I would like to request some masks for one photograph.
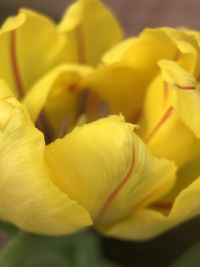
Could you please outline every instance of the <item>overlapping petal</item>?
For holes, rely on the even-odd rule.
[[[160,64],[163,78],[169,86],[169,90],[173,90],[173,105],[177,113],[180,118],[193,132],[197,138],[200,138],[200,113],[199,115],[200,107],[200,93],[198,83],[196,79],[190,74],[185,71],[177,64],[173,62],[169,61],[162,61],[158,64]]]
[[[140,123],[140,128],[138,132],[150,149],[155,155],[173,160],[180,166],[196,158],[200,153],[200,143],[198,133],[199,129],[198,125],[199,117],[199,91],[195,88],[196,82],[192,75],[183,70],[177,63],[170,61],[164,60],[159,63],[162,75],[158,74],[149,87],[145,98],[142,116]]]
[[[62,139],[59,139],[47,146],[45,154],[55,182],[58,186],[72,198],[77,200],[91,215],[96,224],[109,224],[119,220],[125,217],[137,206],[146,205],[156,199],[168,192],[173,185],[175,180],[175,173],[176,169],[173,163],[167,161],[162,159],[157,159],[150,154],[141,140],[132,132],[133,126],[124,122],[123,119],[117,116],[111,116],[111,117],[99,120],[76,129]]]
[[[55,68],[49,72],[36,82],[30,90],[23,102],[27,107],[34,122],[38,119],[38,117],[42,110],[44,110],[53,126],[57,127],[65,117],[68,119],[68,123],[71,124],[73,120],[76,115],[77,104],[77,99],[81,89],[83,89],[83,79],[87,76],[92,72],[92,68],[88,66],[82,66],[74,64],[64,64],[66,65],[61,65]]]
[[[127,239],[141,240],[151,238],[175,226],[200,214],[200,208],[199,210],[200,202],[199,196],[200,192],[200,178],[197,178],[196,180],[183,190],[181,192],[177,197],[169,214],[165,215],[157,210],[150,208],[137,209],[128,217],[126,219],[116,223],[107,228],[103,228],[102,231],[106,234],[110,236]]]
[[[200,76],[199,75],[200,51],[200,46],[199,37],[198,33],[183,29],[176,29],[164,27],[162,28],[152,28],[146,29],[137,37],[132,38],[125,40],[109,51],[104,55],[102,60],[104,64],[112,64],[118,62],[126,64],[143,73],[145,73],[145,81],[143,82],[143,86],[146,86],[146,81],[149,82],[159,71],[158,67],[157,62],[162,59],[168,59],[176,62],[180,65],[186,70],[192,74],[196,77]]]
[[[0,218],[13,223],[25,230],[37,233],[52,235],[56,235],[70,233],[86,226],[91,225],[92,221],[87,211],[54,184],[49,173],[49,168],[44,156],[45,146],[43,134],[34,127],[25,108],[15,99],[7,91],[6,85],[1,80],[0,89],[6,93],[1,94],[0,107],[1,118],[0,133],[0,149],[1,153],[0,168],[1,175],[0,190]]]
[[[2,81],[1,89],[5,91],[2,95],[0,107],[2,116],[1,123],[1,162],[0,166],[2,175],[0,187],[1,192],[0,203],[0,215],[1,219],[14,223],[25,230],[38,233],[55,235],[69,233],[91,224],[90,213],[96,225],[104,223],[109,224],[126,216],[135,206],[148,204],[168,192],[174,183],[176,169],[173,163],[155,158],[147,151],[143,143],[133,132],[133,126],[124,122],[121,117],[115,116],[103,119],[78,128],[73,131],[62,139],[59,139],[45,147],[44,138],[41,132],[33,126],[25,107],[12,97],[10,91],[7,91],[6,85]],[[164,172],[161,179],[156,179]]]

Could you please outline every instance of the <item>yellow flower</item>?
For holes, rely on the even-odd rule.
[[[91,67],[78,64],[96,65],[104,52],[120,39],[121,31],[116,21],[109,11],[99,2],[95,0],[81,0],[70,7],[58,27],[49,19],[30,10],[21,10],[18,16],[8,19],[0,30],[0,54],[2,58],[0,65],[1,76],[9,85],[12,90],[26,105],[30,113],[31,119],[24,105],[15,99],[4,82],[0,81],[0,108],[1,120],[0,129],[1,137],[0,147],[1,155],[0,170],[1,174],[0,191],[0,216],[3,220],[12,222],[24,230],[43,234],[54,235],[69,233],[90,225],[109,225],[127,216],[136,205],[142,205],[145,195],[145,203],[149,203],[167,192],[174,184],[175,165],[166,160],[155,158],[150,154],[141,140],[133,132],[133,126],[124,122],[123,118],[119,116],[113,116],[92,122],[108,113],[105,103],[100,103],[98,96],[87,92],[84,84],[88,75],[95,71]],[[81,127],[72,127],[84,124],[86,122],[91,122]],[[46,145],[43,133],[38,128],[45,133]],[[67,128],[65,123],[67,117]]]
[[[28,114],[25,107],[14,98],[3,81],[0,81],[0,113],[1,117],[0,124],[0,170],[1,174],[0,189],[0,218],[11,222],[28,231],[44,234],[53,235],[70,233],[79,229],[93,224],[98,225],[110,225],[129,215],[134,208],[152,202],[167,192],[174,185],[174,174],[176,169],[173,163],[163,159],[157,159],[150,154],[141,140],[133,132],[133,125],[126,123],[121,116],[111,116],[88,124],[81,127],[76,127],[72,132],[46,146],[43,134],[35,127]]]
[[[0,55],[2,59],[0,63],[0,95],[0,172],[2,176],[0,183],[0,218],[13,223],[25,230],[37,233],[52,235],[66,234],[88,226],[93,225],[105,234],[117,237],[131,239],[142,239],[151,237],[182,221],[198,214],[198,168],[196,162],[200,156],[199,135],[199,98],[198,83],[193,76],[197,77],[199,68],[199,34],[186,30],[161,29],[145,30],[140,37],[126,40],[103,56],[103,54],[120,40],[122,31],[116,20],[108,10],[97,0],[79,0],[68,9],[58,26],[48,18],[29,10],[24,9],[20,11],[19,15],[8,19],[0,30]],[[8,87],[23,101],[21,103],[13,96]],[[189,209],[184,210],[189,200]]]

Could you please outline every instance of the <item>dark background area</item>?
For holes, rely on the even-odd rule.
[[[101,238],[104,249],[105,255],[109,258],[119,263],[124,267],[167,267],[176,257],[180,255],[193,244],[200,239],[200,219],[196,219],[153,240],[144,242],[134,242],[120,241],[109,238]],[[169,0],[165,1],[159,0],[103,0],[114,12],[124,27],[127,35],[136,34],[140,32],[145,27],[170,26],[182,26],[191,27],[200,31],[200,1],[194,0]],[[68,4],[74,2],[70,0],[0,0],[0,21],[1,23],[8,15],[15,14],[20,7],[28,7],[45,13],[54,17],[57,21],[61,16]]]
[[[183,26],[183,25],[197,29],[200,29],[200,1],[196,0],[103,0],[103,2],[109,6],[114,12],[117,16],[125,28],[128,35],[137,33],[145,27],[166,26]],[[58,19],[61,15],[69,3],[73,3],[73,0],[0,0],[0,10],[1,20],[7,16],[5,15],[12,13],[16,13],[16,10],[20,7],[29,7],[46,13]]]
[[[179,226],[151,240],[140,242],[126,241],[109,238],[102,238],[103,245],[105,254],[108,258],[117,263],[121,264],[122,267],[169,267],[174,261],[188,250],[195,244],[200,241],[200,218],[196,218]],[[187,267],[193,267],[192,265]]]

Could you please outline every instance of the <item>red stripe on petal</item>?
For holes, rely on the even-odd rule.
[[[177,87],[183,90],[195,90],[195,87],[193,86],[181,86],[177,84],[176,87]]]
[[[109,195],[102,206],[98,215],[98,219],[97,220],[101,219],[104,215],[113,202],[116,197],[123,188],[128,181],[131,176],[131,175],[133,171],[135,161],[134,154],[134,150],[132,153],[132,157],[130,165],[127,173],[120,183],[118,185]]]
[[[79,25],[76,29],[75,33],[76,35],[77,43],[76,41],[77,45],[78,60],[80,64],[84,64],[86,62],[85,47],[84,42],[85,44],[84,39],[84,37],[82,29],[83,28]]]
[[[16,32],[14,29],[11,33],[10,40],[10,47],[11,63],[13,74],[17,90],[19,98],[23,98],[24,94],[24,85],[23,87],[22,79],[20,73],[17,57],[16,40]]]
[[[163,125],[171,116],[173,112],[173,108],[171,105],[166,111],[160,120],[151,132],[146,140],[147,144],[157,132]]]
[[[164,93],[163,102],[163,106],[165,106],[167,102],[169,95],[169,87],[168,83],[164,81]]]

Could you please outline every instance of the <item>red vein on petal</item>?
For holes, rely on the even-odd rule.
[[[126,175],[125,176],[116,188],[111,192],[102,206],[98,215],[98,219],[97,220],[103,217],[103,216],[108,209],[110,205],[111,205],[113,201],[119,193],[124,186],[128,181],[131,176],[131,175],[133,171],[135,161],[134,154],[134,150],[132,153],[132,157],[129,168]]]
[[[13,73],[17,90],[18,94],[20,98],[23,98],[24,94],[24,89],[20,73],[19,68],[18,62],[17,59],[16,42],[16,32],[14,29],[11,33],[10,40],[10,46],[11,64]]]
[[[193,86],[181,86],[177,84],[176,83],[176,87],[177,87],[183,90],[195,90],[195,87]]]
[[[84,64],[86,62],[85,51],[84,38],[82,28],[80,24],[76,29],[75,33],[76,35],[77,42],[75,43],[77,43],[77,47],[78,59],[79,63]]]
[[[177,49],[177,50],[174,57],[173,61],[178,61],[180,59],[181,55],[181,53],[179,49]]]
[[[147,144],[149,142],[151,138],[152,138],[165,122],[169,119],[173,112],[173,108],[171,105],[166,111],[160,120],[151,132],[146,140]]]
[[[197,89],[193,86],[182,86],[178,84],[175,84],[174,86],[182,90],[195,90]],[[165,80],[164,82],[164,87],[168,88],[169,86],[169,85]],[[200,77],[199,78],[200,80]]]
[[[167,82],[164,81],[164,93],[163,102],[163,106],[165,106],[166,105],[169,94],[169,87],[167,86],[169,86]]]

